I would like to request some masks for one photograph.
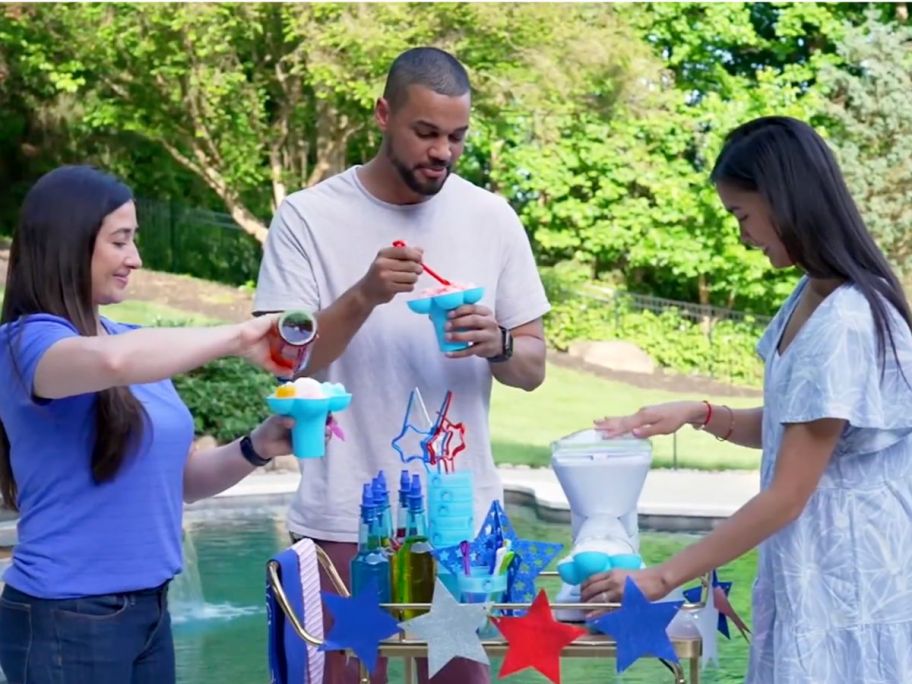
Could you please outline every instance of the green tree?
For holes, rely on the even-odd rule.
[[[831,131],[839,149],[839,157],[850,188],[870,229],[895,266],[908,273],[912,265],[912,207],[909,202],[908,189],[912,183],[912,29],[882,22],[876,15],[871,15],[865,25],[849,28],[838,51],[847,68],[827,67],[821,75],[822,86],[830,98],[825,111],[832,118]]]
[[[619,140],[621,150],[634,144],[636,152],[620,170],[637,181],[630,191],[611,204],[629,227],[622,233],[625,268],[636,267],[626,278],[636,288],[677,298],[764,312],[770,311],[794,285],[795,273],[771,271],[764,257],[741,246],[733,221],[724,212],[707,180],[711,164],[721,146],[723,134],[740,123],[761,115],[786,114],[823,124],[824,97],[818,81],[823,68],[841,69],[844,60],[837,48],[853,23],[863,22],[865,7],[859,5],[810,3],[651,3],[633,6],[627,18],[666,66],[669,100],[645,117],[631,119]],[[885,21],[903,20],[903,9],[883,2],[873,8]]]
[[[446,5],[263,4],[71,5],[30,7],[18,19],[19,28],[43,39],[31,43],[32,61],[54,67],[48,83],[58,101],[68,92],[77,96],[83,132],[127,131],[159,145],[182,167],[197,176],[220,198],[238,224],[261,240],[266,235],[263,220],[289,191],[318,181],[354,160],[365,159],[376,143],[369,113],[391,59],[407,47],[429,43],[451,48],[470,65],[479,88],[479,110],[486,121],[543,102],[532,86],[552,94],[545,99],[555,103],[586,78],[556,78],[563,68],[611,77],[622,72],[624,50],[610,21],[601,33],[595,30],[610,12],[594,6],[567,9],[523,6]],[[596,51],[579,49],[579,36],[585,27],[594,29],[585,47],[600,46]],[[496,133],[483,142],[494,155],[498,145]],[[475,166],[483,177],[492,166],[489,158]],[[497,133],[505,126],[497,122],[479,128]]]

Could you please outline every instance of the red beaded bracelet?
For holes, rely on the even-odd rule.
[[[735,427],[735,417],[734,412],[728,405],[723,406],[728,410],[730,417],[730,421],[729,428],[725,435],[721,437],[717,437],[717,440],[722,441],[728,441],[734,431]]]
[[[703,399],[703,403],[707,406],[706,416],[702,424],[702,425],[698,428],[702,430],[706,428],[711,420],[713,412],[712,405],[707,401]]]

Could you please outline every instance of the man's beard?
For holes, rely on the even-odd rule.
[[[417,194],[425,196],[432,196],[437,194],[443,187],[451,172],[451,165],[446,165],[432,166],[424,165],[425,168],[440,169],[445,169],[446,173],[438,180],[430,180],[427,182],[420,181],[417,176],[417,171],[421,166],[413,168],[409,167],[398,158],[391,149],[393,145],[389,145],[387,152],[387,156],[397,171],[401,179],[407,186],[411,190]]]

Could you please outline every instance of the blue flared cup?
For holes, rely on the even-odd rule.
[[[329,407],[329,412],[339,412],[348,408],[351,402],[352,394],[340,394],[328,397]]]
[[[445,353],[459,351],[467,348],[470,343],[447,341],[446,336],[447,332],[445,328],[449,312],[465,304],[474,304],[482,299],[484,292],[484,287],[474,287],[466,289],[408,301],[408,306],[413,312],[428,315],[433,323],[440,350]]]
[[[463,291],[463,304],[474,304],[481,300],[484,294],[484,287],[473,287],[475,288],[470,288]]]
[[[418,314],[429,314],[433,303],[431,298],[423,298],[419,299],[409,300],[407,303],[408,307],[414,312]]]
[[[351,394],[337,394],[326,398],[285,398],[270,396],[265,399],[271,411],[276,414],[293,418],[295,422],[292,428],[292,439],[293,455],[298,458],[319,458],[325,456],[325,429],[329,411],[342,411],[351,403]]]
[[[465,603],[479,603],[490,602],[497,603],[502,602],[508,586],[508,573],[492,574],[488,566],[482,566],[470,565],[470,576],[463,573],[457,574],[457,584],[459,588],[461,601]]]
[[[456,577],[460,595],[460,601],[464,603],[500,603],[504,601],[508,586],[508,574],[491,575],[488,566],[470,566],[470,576],[460,573]],[[483,639],[489,639],[497,637],[497,630],[491,621],[487,620],[478,630],[478,636]],[[491,615],[500,615],[500,610],[492,610]]]

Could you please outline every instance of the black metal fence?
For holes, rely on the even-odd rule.
[[[766,315],[752,314],[714,306],[690,303],[596,286],[586,286],[575,295],[585,303],[581,310],[583,317],[586,310],[598,309],[596,316],[609,325],[601,331],[612,338],[627,339],[639,345],[660,365],[675,369],[679,373],[698,375],[729,384],[753,387],[758,386],[762,378],[762,366],[755,357],[754,346],[771,319]],[[630,317],[630,313],[648,315]]]
[[[189,275],[234,285],[241,285],[255,281],[262,252],[261,246],[256,239],[241,229],[228,214],[187,207],[171,202],[141,198],[137,200],[137,210],[140,228],[138,240],[145,267],[150,269]]]
[[[650,311],[657,314],[673,309],[680,316],[694,323],[704,324],[708,327],[707,334],[711,337],[712,326],[721,321],[755,324],[759,327],[765,327],[772,320],[769,316],[747,313],[726,308],[680,301],[653,296],[592,286],[584,289],[584,294],[592,299],[613,304],[620,300],[629,309],[641,311]]]

